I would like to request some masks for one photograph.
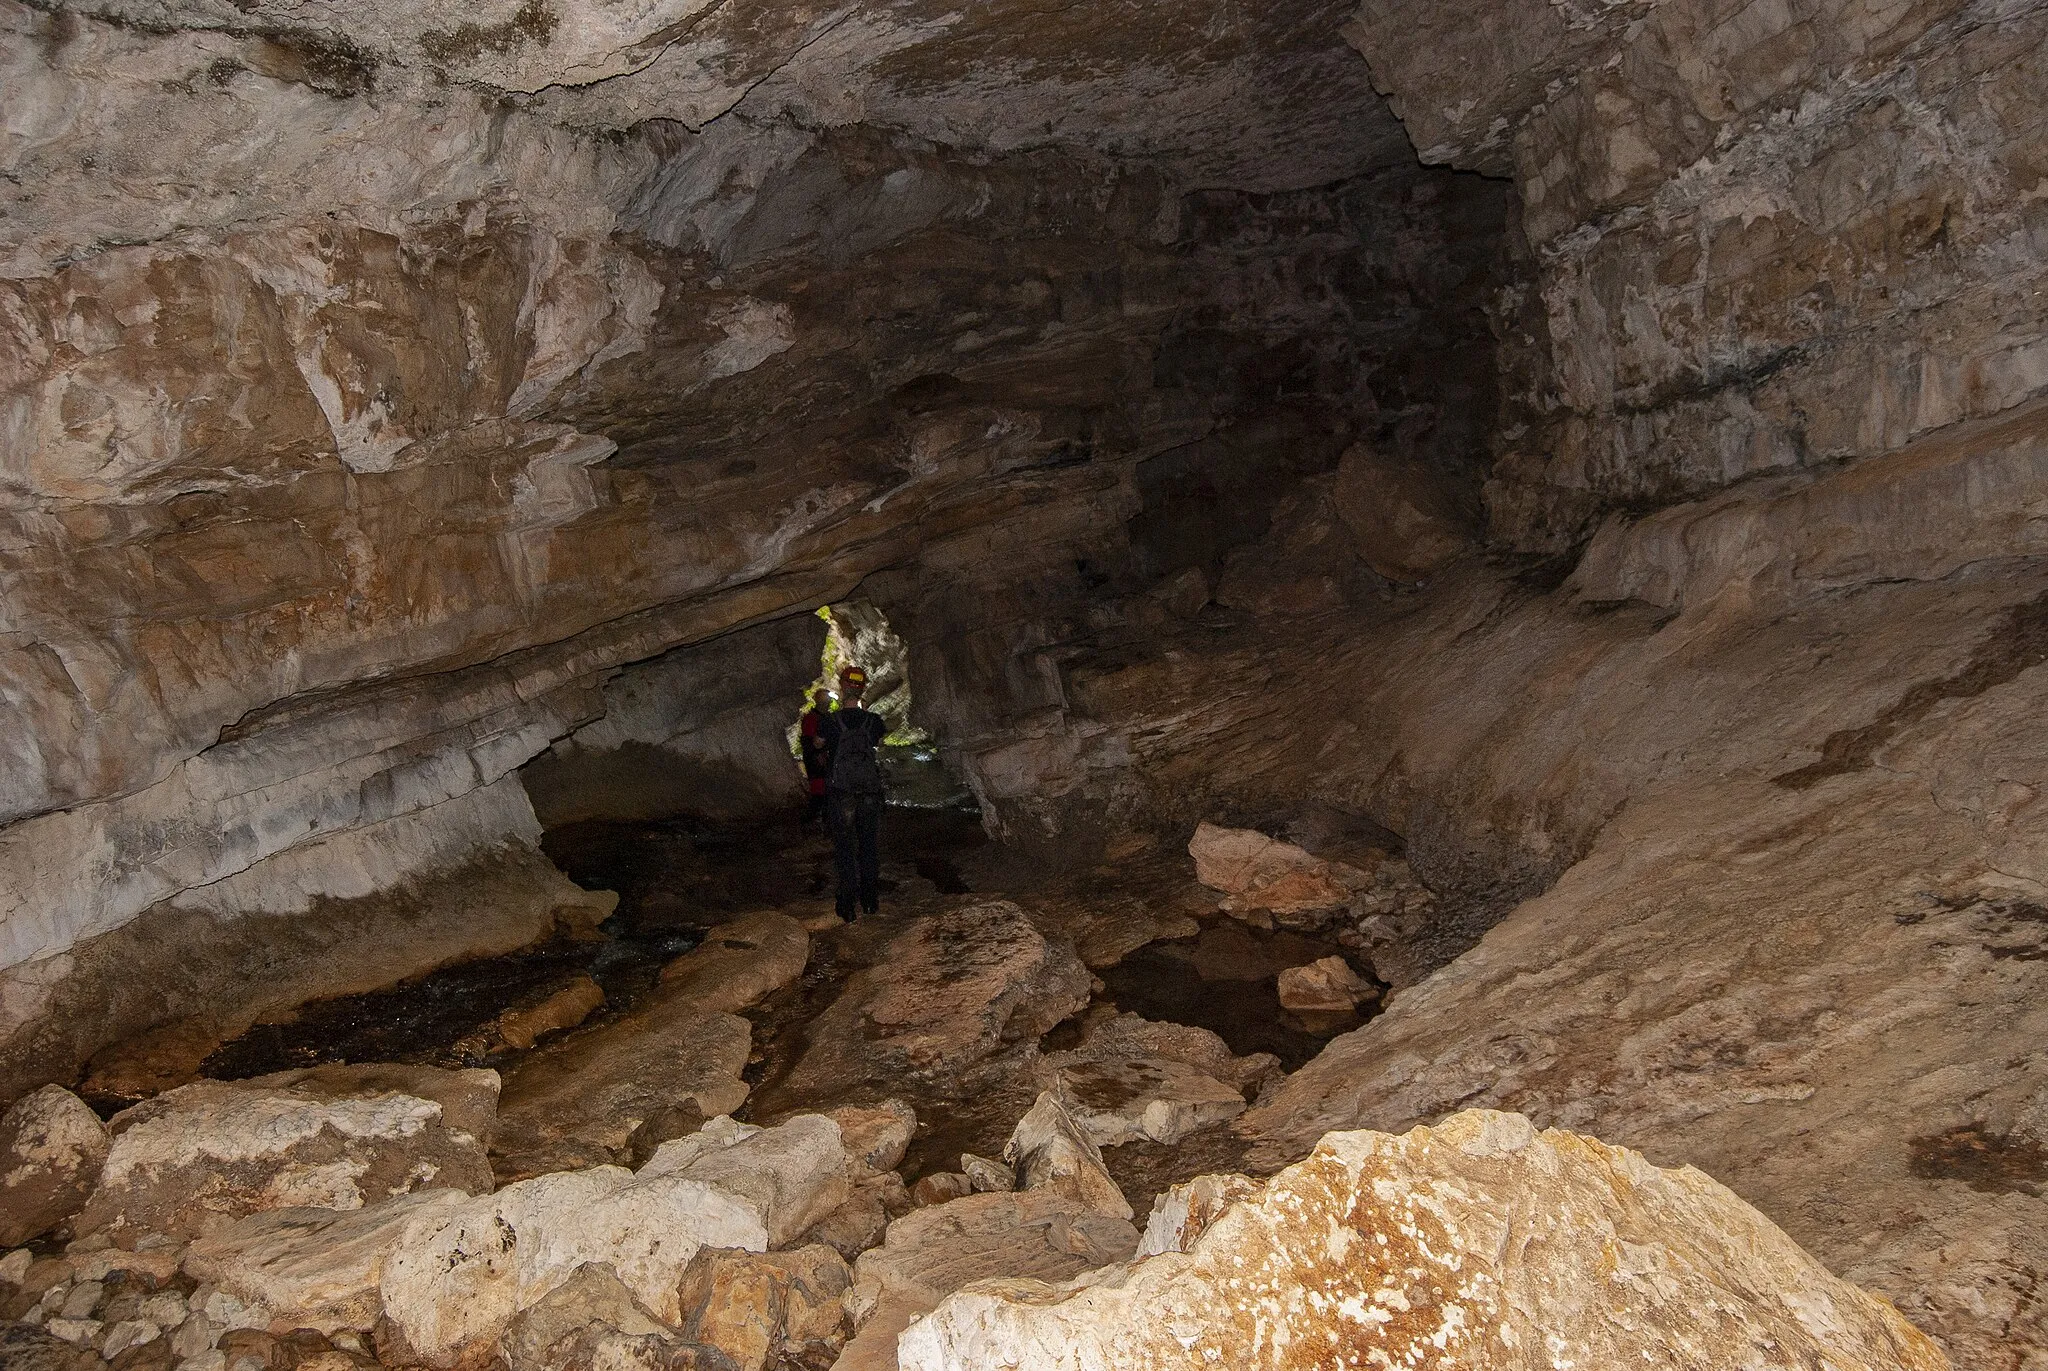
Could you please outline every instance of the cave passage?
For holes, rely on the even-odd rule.
[[[760,0],[0,0],[0,1365],[68,1371],[576,1371],[622,1366],[848,1371],[1277,1364],[2048,1367],[2048,518],[2048,0],[1687,0],[1537,4],[1482,0],[852,0],[827,6]],[[807,695],[849,662],[887,723],[880,915],[842,925],[790,734]]]

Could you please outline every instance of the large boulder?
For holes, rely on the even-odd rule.
[[[1709,1366],[1781,1371],[1824,1365],[1883,1371],[1948,1371],[1945,1356],[1888,1304],[1836,1278],[1730,1191],[1694,1169],[1660,1170],[1633,1153],[1566,1132],[1538,1132],[1523,1117],[1474,1110],[1399,1137],[1366,1131],[1328,1135],[1312,1155],[1198,1229],[1191,1246],[1062,1287],[1003,1281],[960,1291],[907,1331],[898,1344],[902,1371],[963,1371],[997,1364],[1017,1371],[1102,1365],[1129,1371],[1197,1365],[1277,1368],[1307,1365],[1461,1366],[1487,1368]]]
[[[569,1279],[511,1321],[496,1348],[510,1371],[739,1371],[735,1363],[717,1351],[688,1341],[651,1314],[609,1268],[596,1263],[580,1266]]]
[[[109,1152],[109,1132],[96,1114],[72,1093],[57,1085],[46,1085],[15,1102],[0,1117],[0,1247],[18,1247],[72,1217],[85,1205]]]
[[[798,1099],[857,1096],[863,1086],[883,1095],[906,1077],[953,1083],[1012,1044],[1030,1043],[1088,1003],[1091,977],[1069,943],[1048,939],[1017,904],[987,900],[959,905],[911,924],[882,947],[874,965],[851,976],[844,992],[813,1024],[812,1045],[793,1068],[784,1088]]]
[[[1045,1189],[977,1194],[913,1211],[890,1224],[884,1245],[862,1254],[855,1264],[851,1305],[860,1329],[836,1365],[837,1371],[885,1371],[896,1366],[897,1336],[918,1317],[937,1307],[946,1295],[973,1282],[995,1278],[1029,1278],[1051,1282],[1127,1259],[1136,1248],[1138,1233],[1127,1220],[1101,1211],[1077,1211],[1065,1194]]]
[[[106,1107],[110,1103],[133,1104],[200,1079],[202,1064],[225,1040],[221,1026],[208,1016],[191,1016],[153,1027],[143,1033],[114,1043],[92,1055],[78,1092]]]
[[[726,1354],[741,1371],[828,1364],[846,1342],[848,1318],[843,1298],[852,1280],[844,1259],[829,1247],[813,1244],[791,1252],[759,1253],[709,1248],[699,1252],[681,1279],[678,1295],[686,1338]]]
[[[660,973],[664,994],[690,997],[706,1012],[737,1013],[757,1003],[803,974],[809,955],[809,936],[801,922],[777,911],[759,911],[711,928],[697,947],[670,962]]]
[[[1357,974],[1341,957],[1332,955],[1308,964],[1283,970],[1277,978],[1277,995],[1282,1008],[1315,1014],[1349,1014],[1361,1004],[1378,999],[1378,989]]]
[[[639,1174],[643,1179],[670,1176],[686,1177],[747,1199],[761,1213],[769,1247],[784,1247],[851,1196],[850,1177],[857,1169],[849,1157],[839,1125],[830,1116],[806,1113],[764,1129],[721,1116],[688,1137],[663,1143]]]
[[[1011,1168],[1017,1188],[1024,1191],[1043,1190],[1060,1196],[1074,1211],[1110,1214],[1127,1221],[1134,1215],[1131,1206],[1105,1167],[1099,1149],[1052,1093],[1042,1093],[1016,1127],[1004,1150],[1003,1160]]]
[[[495,1152],[500,1179],[524,1178],[553,1171],[629,1162],[650,1128],[672,1134],[740,1107],[750,1092],[741,1075],[751,1051],[751,1027],[745,1019],[725,1012],[705,1012],[688,997],[662,998],[635,1013],[544,1046],[508,1071]]]
[[[1143,1139],[1172,1145],[1193,1132],[1228,1121],[1246,1108],[1246,1094],[1279,1067],[1278,1059],[1265,1052],[1237,1058],[1219,1036],[1198,1027],[1152,1022],[1134,1014],[1120,1014],[1092,1024],[1079,1047],[1045,1055],[1033,1069],[1041,1087],[1054,1093],[1092,1143],[1103,1148]]]
[[[254,1212],[291,1207],[350,1210],[418,1189],[451,1187],[474,1193],[491,1189],[488,1145],[500,1081],[494,1071],[375,1065],[319,1067],[234,1082],[202,1081],[176,1089],[124,1111],[112,1121],[114,1137],[98,1186],[74,1225],[81,1234],[100,1235],[125,1248],[151,1232],[185,1239],[201,1236]]]
[[[470,1199],[461,1190],[437,1189],[411,1193],[354,1211],[294,1208],[254,1213],[193,1242],[185,1251],[181,1268],[192,1278],[225,1293],[260,1314],[262,1322],[332,1333],[343,1330],[370,1331],[383,1313],[379,1289],[385,1261],[412,1222],[451,1217]]]
[[[1418,581],[1472,549],[1476,542],[1471,518],[1446,477],[1420,460],[1387,454],[1359,444],[1344,454],[1330,487],[1330,499],[1338,515],[1351,532],[1356,553],[1380,576],[1403,583]]]
[[[1363,872],[1313,856],[1299,847],[1248,829],[1235,829],[1202,822],[1189,842],[1189,851],[1196,864],[1197,880],[1224,895],[1223,908],[1233,914],[1289,915],[1343,908],[1351,899],[1354,887],[1367,882]]]
[[[588,1262],[607,1265],[648,1311],[672,1324],[681,1318],[677,1284],[688,1263],[704,1246],[766,1251],[782,1235],[798,1233],[845,1199],[847,1159],[835,1124],[819,1116],[803,1116],[765,1131],[717,1118],[693,1136],[665,1144],[638,1174],[610,1166],[538,1176],[408,1224],[384,1264],[379,1289],[385,1313],[410,1354],[434,1366],[450,1366],[489,1347],[521,1311],[531,1308]]]

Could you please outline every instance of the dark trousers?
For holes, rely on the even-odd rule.
[[[883,796],[832,792],[827,795],[827,820],[833,843],[837,879],[836,904],[839,917],[851,920],[855,915],[856,901],[860,909],[872,915],[878,907],[878,829],[884,802]]]

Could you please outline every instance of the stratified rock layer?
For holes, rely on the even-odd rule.
[[[901,1336],[904,1371],[962,1371],[999,1364],[1034,1371],[1094,1364],[1139,1370],[1205,1364],[1271,1369],[1356,1364],[1498,1368],[1648,1365],[1741,1366],[1790,1370],[1823,1363],[1899,1371],[1947,1371],[1947,1358],[1888,1305],[1835,1278],[1730,1191],[1695,1170],[1659,1171],[1634,1154],[1570,1134],[1536,1131],[1521,1117],[1473,1111],[1399,1138],[1369,1133],[1332,1134],[1307,1159],[1234,1204],[1194,1237],[1191,1247],[1055,1288],[1032,1282],[988,1282],[955,1294]]]

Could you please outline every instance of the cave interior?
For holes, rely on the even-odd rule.
[[[41,1371],[481,1371],[1299,1365],[1300,1341],[1421,1366],[1577,1364],[2048,1368],[2048,403],[2048,4],[2037,0],[1092,0],[839,0],[0,0],[0,1362]],[[797,717],[851,663],[889,724],[878,915],[836,917],[835,815],[806,812]],[[1417,1205],[1467,1264],[1364,1323],[1301,1296],[1377,1288],[1357,1261],[1284,1236],[1338,1164]],[[1195,1319],[1232,1262],[1268,1280],[1238,1310]],[[1351,1200],[1357,1233],[1410,1232]]]

